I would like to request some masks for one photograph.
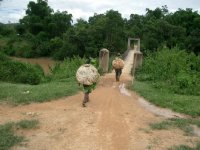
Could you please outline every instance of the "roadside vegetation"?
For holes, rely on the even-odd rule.
[[[144,58],[142,67],[137,69],[135,73],[135,79],[134,83],[131,88],[147,100],[154,104],[165,108],[169,108],[177,112],[186,114],[192,116],[190,119],[184,119],[178,118],[168,119],[158,123],[154,123],[150,124],[151,129],[156,130],[166,130],[170,129],[177,128],[183,131],[185,136],[195,136],[194,126],[200,129],[200,121],[198,118],[200,115],[200,106],[199,108],[200,96],[199,90],[200,86],[200,59],[199,55],[182,50],[176,47],[170,49],[165,47],[157,50],[156,52],[147,52]],[[170,150],[199,150],[200,146],[199,142],[197,142],[196,146],[192,147],[185,145],[174,146],[168,149]]]
[[[200,143],[199,143],[193,148],[185,145],[175,146],[169,149],[170,150],[200,150]]]
[[[198,127],[200,127],[200,120],[196,119],[185,119],[177,118],[173,118],[171,119],[165,120],[161,122],[157,123],[154,123],[150,124],[151,129],[156,130],[167,130],[175,128],[182,130],[185,134],[187,136],[196,136],[196,134],[194,130],[194,125]],[[200,148],[200,142],[197,142],[196,146],[194,147],[193,148],[186,145],[172,146],[174,147],[169,148],[169,150],[199,150]]]
[[[10,83],[4,82],[0,82],[0,102],[4,102],[17,105],[18,104],[22,103],[23,104],[28,104],[32,102],[43,102],[53,100],[61,97],[68,96],[75,94],[80,90],[80,87],[79,87],[77,82],[76,82],[75,78],[71,78],[60,81],[53,81],[45,83],[42,83],[38,85],[20,84]]]
[[[169,108],[175,111],[193,116],[200,116],[200,109],[199,105],[200,99],[200,90],[199,92],[200,84],[200,56],[192,53],[189,53],[183,50],[179,50],[178,48],[168,49],[169,48],[164,48],[157,51],[153,53],[149,53],[145,56],[144,61],[142,67],[136,70],[135,77],[137,81],[135,80],[132,88],[146,99],[155,104],[162,107]]]
[[[195,134],[193,130],[193,127],[190,125],[197,125],[195,126],[200,127],[200,120],[196,119],[186,119],[176,118],[172,118],[174,119],[170,119],[160,122],[161,123],[156,123],[150,124],[150,127],[154,130],[160,130],[167,129],[178,128],[184,131],[186,135],[191,136],[193,136]]]
[[[174,111],[190,115],[194,117],[196,116],[196,117],[200,115],[200,109],[199,104],[200,96],[176,94],[166,88],[155,88],[151,82],[143,81],[134,81],[134,83],[132,87],[130,87],[140,95],[144,97],[145,99],[158,106],[165,108],[169,108]]]
[[[19,83],[23,83],[35,85],[40,83],[44,77],[44,73],[42,69],[39,65],[34,65],[26,63],[22,63],[17,61],[12,60],[5,55],[1,53],[0,54],[0,80],[2,81]]]
[[[14,104],[23,103],[38,102],[42,102],[47,101],[61,97],[66,96],[72,95],[76,93],[80,90],[80,88],[77,83],[75,77],[75,73],[79,66],[85,62],[85,60],[79,57],[75,57],[71,59],[67,59],[60,63],[56,64],[50,68],[50,73],[44,76],[43,70],[38,66],[33,65],[20,62],[13,61],[3,55],[0,55],[1,57],[0,63],[2,67],[0,69],[1,74],[0,77],[0,102],[6,102]]]
[[[25,140],[25,137],[21,136],[22,135],[17,135],[16,132],[18,130],[25,130],[37,128],[39,122],[37,121],[39,120],[22,120],[16,123],[14,122],[7,123],[3,125],[0,125],[0,150],[8,150],[13,146],[20,143],[21,142]]]

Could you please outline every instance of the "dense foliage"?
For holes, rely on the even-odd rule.
[[[57,80],[61,81],[66,79],[69,78],[75,78],[75,75],[78,68],[83,64],[85,64],[86,61],[85,58],[75,57],[71,58],[72,59],[68,58],[67,58],[61,63],[56,63],[53,67],[49,68],[51,69],[51,74],[47,76],[48,79],[53,80]]]
[[[3,81],[7,81],[11,82],[20,83],[35,84],[39,84],[41,81],[44,75],[44,73],[42,69],[39,65],[32,65],[27,63],[23,63],[15,61],[13,61],[7,58],[7,57],[0,53],[0,80]]]
[[[185,49],[190,52],[197,54],[200,52],[200,15],[191,9],[180,9],[173,13],[169,13],[167,6],[153,10],[146,9],[146,15],[130,14],[130,19],[124,19],[118,11],[113,10],[109,10],[103,14],[95,14],[86,21],[82,19],[78,19],[76,23],[72,25],[72,14],[70,14],[66,11],[60,12],[61,11],[54,12],[54,10],[48,6],[47,0],[37,0],[37,2],[30,1],[27,6],[26,15],[21,19],[20,19],[18,24],[0,24],[0,38],[0,49],[10,55],[26,57],[53,56],[54,58],[62,60],[67,57],[72,57],[75,55],[90,57],[88,56],[97,57],[99,50],[104,47],[110,50],[111,54],[125,51],[128,37],[141,38],[141,48],[143,52],[150,51],[155,51],[159,48],[165,46],[172,48],[176,46],[181,49]]]
[[[196,56],[196,55],[192,53],[188,54],[186,51],[180,50],[177,48],[170,49],[166,48],[163,48],[156,52],[155,53],[147,54],[147,56],[144,60],[143,66],[136,72],[136,77],[138,80],[147,81],[151,81],[154,85],[156,87],[161,88],[165,88],[163,87],[170,89],[176,93],[183,94],[200,95],[200,90],[199,92],[200,84],[200,56]]]

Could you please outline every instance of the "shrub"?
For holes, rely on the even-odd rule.
[[[71,58],[72,59],[68,58],[66,58],[62,63],[58,63],[56,64],[51,68],[50,67],[51,73],[50,78],[54,80],[58,80],[62,79],[71,78],[75,77],[76,72],[79,67],[86,62],[85,58],[75,57]]]
[[[77,51],[75,47],[75,46],[70,43],[66,42],[64,42],[61,48],[54,52],[53,51],[53,56],[54,58],[59,60],[63,60],[67,57],[71,57],[70,58],[74,56],[72,55],[76,55],[76,51]]]
[[[39,65],[33,65],[26,63],[19,62],[15,61],[8,60],[4,61],[6,60],[2,61],[0,61],[0,80],[5,81],[20,83],[35,84],[39,84],[44,76],[44,73],[42,69]]]
[[[56,37],[50,40],[50,51],[51,53],[55,53],[57,51],[63,46],[63,42],[61,38],[57,37]]]
[[[14,44],[14,49],[13,47],[15,54],[15,56],[20,57],[24,57],[28,58],[32,57],[31,52],[32,48],[30,43],[25,41],[23,42],[18,43],[20,42],[18,42]]]
[[[183,94],[185,94],[200,95],[200,92],[197,90],[200,86],[200,80],[198,77],[200,73],[199,69],[199,65],[200,61],[199,56],[197,56],[193,54],[189,54],[185,51],[184,50],[180,50],[177,48],[170,49],[166,48],[164,48],[152,53],[153,54],[148,53],[144,60],[142,68],[137,69],[135,75],[136,79],[143,81],[152,81],[154,86],[159,88],[164,86],[170,89],[176,93]]]

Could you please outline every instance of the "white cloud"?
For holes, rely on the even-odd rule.
[[[185,0],[142,0],[138,1],[130,0],[48,0],[50,7],[54,9],[54,11],[60,10],[61,11],[67,11],[73,15],[73,19],[75,20],[78,18],[82,18],[86,20],[95,13],[105,13],[106,11],[111,9],[119,11],[122,15],[122,16],[127,18],[132,14],[145,14],[145,10],[146,8],[155,9],[156,7],[160,7],[164,5],[167,5],[169,10],[172,11],[176,10],[179,8],[185,9],[186,8],[193,8],[193,10],[197,10],[200,11],[200,1],[198,0],[189,0],[191,1]],[[2,22],[7,23],[8,21],[15,22],[16,22],[25,15],[25,10],[27,9],[27,5],[29,2],[29,0],[4,0],[1,2],[0,9],[0,22]]]

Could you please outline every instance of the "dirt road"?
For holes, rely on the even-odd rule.
[[[126,73],[130,71],[130,67],[125,67],[125,70],[119,83],[115,81],[114,73],[108,74],[101,78],[97,88],[90,95],[90,101],[85,109],[81,106],[83,97],[83,93],[82,92],[74,96],[64,98],[54,101],[43,103],[25,105],[14,107],[7,105],[0,104],[0,125],[12,121],[18,121],[24,119],[35,119],[39,120],[39,127],[36,129],[19,131],[18,134],[24,135],[27,140],[23,143],[12,148],[14,150],[147,150],[164,150],[174,145],[187,144],[185,145],[194,146],[199,137],[190,137],[184,135],[183,131],[177,129],[156,131],[150,129],[149,124],[164,120],[165,118],[158,115],[155,110],[158,109],[158,112],[164,112],[159,109],[154,107],[149,107],[152,109],[148,109],[148,104],[140,101],[141,98],[135,93],[125,89],[125,83],[126,85],[131,82],[132,77]],[[131,66],[130,63],[134,61],[130,57],[125,62],[127,66]]]
[[[102,78],[97,89],[90,94],[90,102],[88,103],[86,108],[81,107],[83,95],[82,93],[72,96],[49,102],[13,107],[6,105],[0,105],[0,125],[9,121],[17,121],[23,119],[38,119],[40,123],[39,128],[29,131],[24,130],[18,133],[24,135],[27,140],[22,144],[11,148],[14,150],[143,150],[147,149],[160,150],[169,148],[173,145],[186,144],[192,146],[199,139],[196,137],[185,136],[183,132],[179,130],[166,130],[156,131],[150,130],[149,125],[151,123],[166,119],[156,115],[145,109],[138,101],[138,96],[133,92],[128,91],[124,92],[120,92],[121,83],[126,83],[131,78],[127,75],[122,75],[122,80],[118,83],[114,81],[114,74],[108,74]]]

